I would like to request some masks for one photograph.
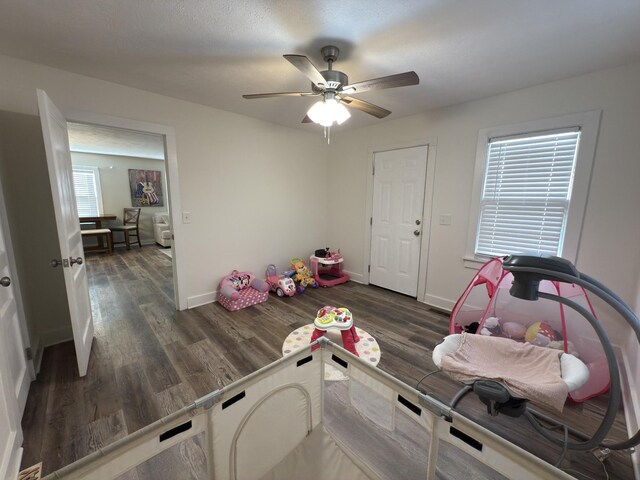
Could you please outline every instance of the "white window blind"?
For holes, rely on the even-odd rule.
[[[580,130],[576,128],[569,130],[565,129],[549,132],[489,139],[486,166],[480,206],[480,215],[476,239],[475,253],[480,255],[499,256],[515,253],[531,252],[561,256],[565,229],[568,213],[580,134]]]
[[[101,197],[100,193],[98,172],[97,168],[73,166],[72,170],[73,176],[74,188],[77,206],[79,216],[94,216],[100,214],[101,206]]]

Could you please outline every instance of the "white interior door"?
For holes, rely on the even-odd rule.
[[[73,185],[71,158],[68,141],[67,122],[65,117],[43,90],[37,90],[38,104],[42,126],[57,227],[62,258],[62,262],[72,325],[75,348],[80,376],[86,376],[94,331],[84,258],[84,254]]]
[[[29,374],[19,320],[13,285],[15,278],[11,271],[1,221],[0,223],[0,478],[16,478],[20,464],[22,449],[22,433],[20,424],[31,379]]]
[[[421,146],[376,153],[374,158],[373,205],[371,241],[370,272],[369,283],[415,297],[417,293],[420,255],[427,160],[427,146]]]

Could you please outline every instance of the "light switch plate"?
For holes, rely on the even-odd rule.
[[[439,217],[439,224],[442,225],[451,225],[452,219],[452,215],[450,214],[441,214]]]

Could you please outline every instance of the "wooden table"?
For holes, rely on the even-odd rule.
[[[82,225],[82,223],[91,223],[95,224],[95,229],[102,229],[102,221],[109,221],[116,220],[117,216],[113,214],[102,214],[100,215],[79,217],[79,221]],[[104,246],[102,237],[97,237],[98,244],[98,248],[102,249]]]
[[[103,215],[79,217],[79,223],[94,223],[96,229],[102,228],[102,221],[109,221],[116,220],[117,216],[113,214],[101,214]]]

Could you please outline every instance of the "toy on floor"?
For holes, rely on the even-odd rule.
[[[289,261],[291,265],[296,272],[293,277],[293,280],[299,284],[303,289],[310,286],[314,288],[318,286],[317,280],[313,277],[311,270],[310,271],[303,260],[299,258],[293,258]]]
[[[219,285],[218,302],[228,310],[234,311],[267,301],[268,299],[269,284],[265,281],[257,278],[250,272],[241,272],[234,270],[230,275],[223,277]]]
[[[325,251],[320,251],[316,250],[316,255],[310,256],[310,269],[319,286],[324,287],[332,287],[348,281],[350,277],[342,270],[343,258],[338,248],[338,252],[333,252],[327,247]],[[323,256],[318,256],[317,253],[323,253]]]
[[[273,264],[269,264],[266,270],[266,280],[272,291],[276,293],[279,297],[292,296],[296,293],[296,287],[293,280],[289,276],[277,274],[276,266]]]
[[[356,356],[359,356],[354,344],[360,341],[359,335],[357,335],[351,312],[345,307],[338,308],[331,306],[325,306],[320,309],[314,322],[315,329],[311,338],[311,343],[325,334],[330,328],[334,328],[340,330],[342,335],[343,347],[348,351]],[[320,347],[316,345],[311,349],[313,351]]]

